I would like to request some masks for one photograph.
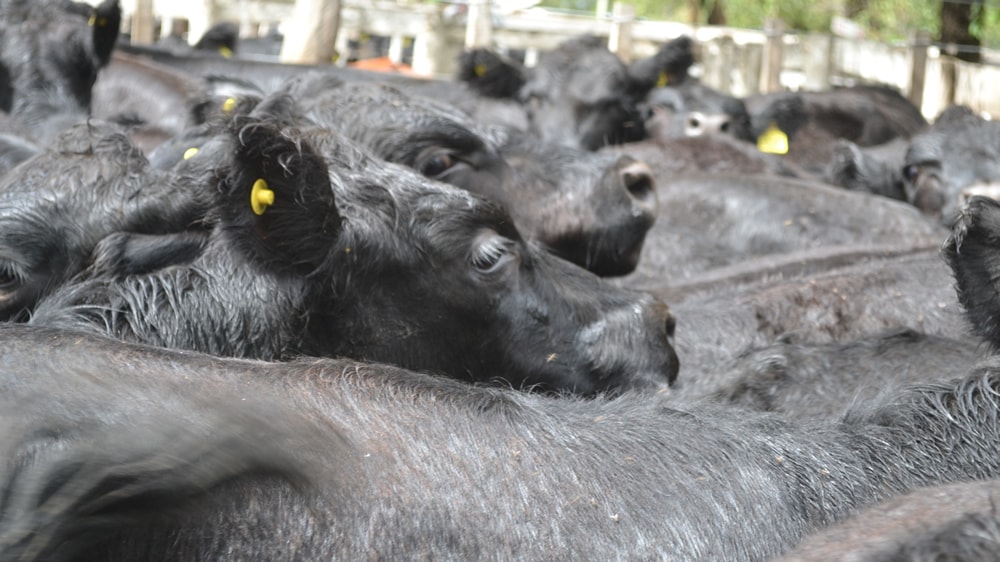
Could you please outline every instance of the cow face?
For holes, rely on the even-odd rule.
[[[507,131],[503,138],[501,149],[511,167],[512,184],[523,187],[513,192],[517,199],[512,203],[522,210],[515,219],[521,231],[553,253],[602,276],[614,276],[628,274],[636,268],[647,233],[654,223],[658,212],[658,202],[652,173],[646,164],[629,156],[618,156],[609,152],[582,153],[580,149],[553,145],[524,134]]]
[[[649,116],[645,123],[646,130],[651,138],[665,139],[713,134],[728,134],[740,140],[751,142],[757,140],[751,129],[750,116],[742,100],[722,93],[696,82],[690,80],[677,86],[667,86],[654,89],[648,95],[644,104],[648,106]]]
[[[963,201],[963,191],[995,192],[1000,175],[1000,124],[982,119],[964,107],[954,107],[945,111],[927,131],[914,137],[907,151],[902,171],[904,189],[908,201],[926,213],[941,218],[948,226],[954,221]]]
[[[237,165],[224,183],[231,204],[222,205],[227,231],[247,242],[250,258],[272,270],[286,270],[310,277],[316,303],[310,306],[309,336],[324,354],[347,354],[477,381],[502,380],[508,384],[589,393],[615,388],[669,383],[677,373],[677,359],[669,343],[674,323],[665,306],[644,295],[615,289],[592,274],[526,243],[505,211],[496,204],[392,166],[358,156],[339,136],[323,130],[311,134],[308,141],[329,169],[331,191],[325,191],[318,171],[308,180],[288,183],[288,192],[275,191],[275,205],[258,216],[244,203],[256,178],[271,175],[259,162],[283,162],[281,170],[294,169],[295,154],[308,155],[274,130],[249,125],[238,132]],[[282,219],[282,201],[296,202],[301,208]],[[322,168],[305,160],[297,173],[301,176]]]
[[[608,144],[615,144],[642,139],[645,134],[638,104],[652,88],[666,84],[681,84],[687,77],[689,68],[694,62],[693,44],[690,38],[683,36],[667,42],[653,55],[626,65],[605,47],[603,39],[585,35],[565,41],[555,49],[543,54],[535,68],[526,68],[518,62],[484,49],[472,49],[462,54],[459,63],[458,78],[473,91],[485,97],[515,99],[525,106],[531,132],[550,142],[592,150]]]
[[[637,106],[638,99],[625,64],[605,47],[601,39],[590,35],[563,42],[557,49],[544,53],[520,92],[520,99],[526,104],[533,132],[544,140],[592,150],[608,144],[617,144],[644,138],[643,126]]]

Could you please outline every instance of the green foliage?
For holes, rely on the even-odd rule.
[[[984,4],[973,5],[972,20],[970,27],[970,31],[973,36],[979,38],[984,46],[994,48],[1000,48],[1000,2],[988,1]]]
[[[728,26],[761,29],[766,19],[772,17],[780,18],[788,30],[828,32],[833,16],[851,14],[851,19],[865,28],[868,38],[886,41],[906,41],[918,30],[928,30],[934,38],[938,35],[942,0],[655,0],[624,0],[633,5],[639,17],[658,20],[663,19],[693,23],[704,25],[714,2],[722,2]],[[984,46],[996,48],[1000,47],[1000,0],[986,0],[981,4],[975,5],[970,31],[981,40]],[[596,9],[597,0],[543,0],[541,6],[592,12]],[[698,21],[693,22],[693,4],[697,5]],[[609,7],[615,0],[608,0]]]
[[[925,0],[921,2],[913,2],[909,0],[867,0],[867,6],[853,19],[864,27],[869,38],[887,41],[898,41],[908,39],[915,31],[922,30],[930,31],[932,37],[937,36],[940,20],[941,0]]]

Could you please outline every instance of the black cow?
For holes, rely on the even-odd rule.
[[[839,422],[788,422],[776,416],[708,405],[672,409],[661,395],[641,394],[587,401],[468,386],[389,367],[338,360],[312,360],[281,364],[216,359],[16,325],[0,327],[0,444],[9,462],[0,467],[0,546],[3,559],[180,560],[234,558],[277,560],[342,559],[368,553],[388,559],[597,559],[768,560],[790,549],[804,537],[871,504],[923,486],[1000,475],[998,408],[1000,365],[991,361],[949,382],[902,390]]]
[[[995,194],[996,183],[1000,178],[1000,123],[986,120],[974,114],[967,107],[955,106],[944,111],[929,129],[913,138],[906,152],[902,172],[907,200],[929,215],[939,217],[944,224],[951,226],[954,221],[963,202],[963,192],[991,183]]]
[[[602,147],[597,153],[611,153],[617,155],[627,155],[644,162],[648,165],[657,184],[678,179],[683,176],[711,174],[738,175],[755,175],[778,176],[805,179],[815,179],[814,175],[779,155],[762,152],[755,146],[727,135],[710,134],[705,135],[670,138],[659,138]]]
[[[902,201],[908,201],[903,176],[905,156],[911,140],[904,138],[898,138],[886,143],[870,147],[861,147],[850,141],[840,140],[834,145],[832,158],[823,174],[823,180],[828,183],[852,190],[870,193]]]
[[[896,138],[908,138],[927,128],[927,122],[917,108],[896,90],[885,86],[873,85],[860,85],[855,87],[813,92],[780,93],[751,96],[744,100],[751,117],[754,134],[758,137],[773,126],[787,136],[787,152],[785,156],[816,175],[822,175],[833,154],[833,150],[839,140],[844,139],[861,146],[879,145]]]
[[[127,130],[134,143],[148,155],[160,144],[182,133],[192,120],[187,109],[189,102],[202,93],[199,80],[137,56],[116,51],[107,66],[101,70],[93,89],[92,115],[96,118],[119,124]]]
[[[823,418],[838,419],[864,403],[895,392],[903,385],[936,381],[954,371],[967,371],[986,356],[983,346],[977,339],[935,336],[908,329],[899,329],[846,342],[826,343],[808,343],[785,341],[747,351],[716,369],[711,378],[718,381],[716,389],[704,391],[707,396],[724,402],[764,411],[780,412],[786,417],[805,421]]]
[[[693,80],[688,80],[679,85],[656,88],[647,95],[645,103],[650,113],[644,124],[649,137],[655,139],[667,139],[714,134],[724,134],[746,142],[756,142],[757,136],[751,128],[751,119],[743,100],[726,94]]]
[[[0,52],[0,109],[14,116],[28,127],[36,140],[44,145],[60,132],[89,115],[92,88],[100,68],[107,64],[119,33],[121,11],[117,0],[106,0],[95,8],[86,4],[61,0],[14,0],[0,4],[0,37],[2,41]]]
[[[753,267],[727,269],[724,275],[703,278],[699,282],[658,289],[652,293],[668,301],[679,326],[674,344],[683,366],[674,393],[681,397],[702,397],[716,389],[732,363],[740,354],[779,342],[820,344],[856,340],[905,326],[937,338],[968,339],[969,327],[955,293],[951,274],[936,245],[931,248],[913,249],[857,247],[820,249],[754,260]]]
[[[192,188],[217,193],[215,234],[197,261],[143,275],[97,275],[56,293],[37,308],[32,323],[86,327],[125,339],[227,355],[272,359],[300,355],[342,355],[389,362],[475,381],[499,379],[518,387],[534,386],[587,393],[622,387],[666,384],[674,379],[679,365],[669,341],[674,324],[665,305],[644,294],[615,289],[590,273],[526,243],[501,207],[461,190],[423,178],[409,170],[369,158],[342,137],[328,130],[299,131],[274,124],[272,117],[234,118],[232,128],[178,168],[180,176],[191,178]]]
[[[654,56],[627,66],[606,47],[606,40],[596,36],[584,35],[564,41],[553,50],[542,53],[536,66],[529,69],[484,50],[473,50],[464,54],[460,64],[459,77],[475,91],[487,97],[513,98],[524,106],[530,131],[545,140],[593,150],[605,145],[638,140],[645,137],[640,102],[655,85],[661,73],[679,82],[693,61],[690,38],[682,37],[665,44]]]
[[[780,558],[778,562],[844,562],[939,561],[983,561],[995,559],[1000,549],[1000,512],[996,509],[1000,498],[1000,480],[964,482],[921,488],[869,507],[844,522],[809,536],[795,549]]]
[[[39,299],[89,265],[96,248],[108,259],[131,263],[134,270],[154,267],[157,262],[172,262],[198,252],[203,236],[197,234],[207,206],[207,198],[197,191],[189,190],[169,176],[149,169],[146,160],[125,134],[112,125],[91,121],[70,128],[56,139],[51,149],[40,152],[6,174],[0,182],[0,319],[24,319]],[[142,239],[147,235],[157,237],[157,249],[148,251],[144,250]],[[129,233],[120,242],[135,235],[131,243],[120,245],[107,237],[116,233]]]
[[[948,231],[943,226],[904,203],[839,189],[814,181],[761,175],[701,174],[656,182],[657,196],[660,206],[659,216],[646,238],[636,271],[621,280],[630,286],[650,289],[692,280],[714,269],[731,266],[756,257],[842,245],[898,245],[910,248],[936,246],[947,237]],[[654,177],[660,178],[659,171],[663,164],[651,159]]]

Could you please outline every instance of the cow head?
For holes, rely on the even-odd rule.
[[[675,327],[666,306],[645,294],[621,290],[525,241],[502,207],[465,191],[423,178],[409,170],[369,158],[336,133],[320,129],[306,134],[250,118],[235,120],[232,136],[221,145],[232,153],[233,163],[219,185],[220,224],[236,249],[258,270],[304,286],[303,309],[289,313],[307,319],[302,349],[312,354],[349,356],[391,363],[474,381],[499,381],[516,386],[590,393],[619,388],[669,384],[677,374],[677,359],[669,340]]]
[[[689,37],[680,37],[667,43],[654,55],[626,65],[613,53],[607,49],[605,39],[585,34],[566,41],[540,56],[537,66],[530,69],[513,60],[483,49],[473,49],[463,54],[459,62],[458,77],[474,91],[488,97],[518,99],[527,110],[531,132],[547,141],[592,150],[608,144],[616,144],[642,139],[645,135],[640,103],[649,91],[658,85],[683,83],[694,60],[692,43]]]
[[[965,191],[995,191],[1000,178],[1000,124],[982,119],[966,107],[956,106],[946,110],[927,131],[913,137],[907,150],[902,170],[904,190],[908,201],[929,215],[937,217],[950,226],[957,217]]]
[[[97,78],[98,70],[108,63],[119,33],[121,11],[117,0],[106,0],[96,8],[82,3],[31,0],[7,2],[0,6],[0,37],[4,38],[0,56],[0,76],[6,78],[0,97],[0,108],[35,126],[39,137],[48,139],[89,112],[92,88]]]
[[[51,150],[41,152],[6,174],[0,183],[0,319],[18,319],[29,311],[39,298],[63,283],[90,263],[91,255],[103,238],[118,232],[153,234],[183,230],[196,223],[207,204],[198,194],[188,192],[161,176],[150,175],[145,159],[122,132],[105,124],[91,122],[73,127],[59,136]]]

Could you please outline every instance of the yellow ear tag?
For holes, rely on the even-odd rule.
[[[191,147],[184,151],[183,156],[183,160],[188,160],[199,152],[199,149],[196,147]]]
[[[269,206],[273,205],[275,197],[274,192],[268,188],[267,182],[263,179],[257,179],[253,185],[250,198],[251,208],[256,215],[262,215]]]
[[[772,122],[766,130],[758,137],[757,146],[759,151],[772,154],[787,154],[789,150],[788,138],[786,134],[778,128],[776,124]]]
[[[231,112],[236,105],[237,101],[234,97],[229,97],[223,102],[222,107],[222,111],[226,113]]]
[[[93,26],[95,25],[97,18],[96,19],[96,14],[91,14],[88,21],[88,26],[94,27]]]
[[[474,74],[478,77],[484,76],[487,71],[487,66],[484,64],[477,64],[474,68]]]
[[[233,51],[229,48],[225,46],[221,46],[218,50],[218,51],[222,57],[227,58],[227,59],[232,57],[233,55]]]
[[[656,83],[656,87],[664,87],[668,85],[669,78],[666,71],[661,71],[659,75],[658,79]]]
[[[107,25],[107,19],[104,17],[102,17],[97,20],[97,26],[99,27],[103,27]]]

